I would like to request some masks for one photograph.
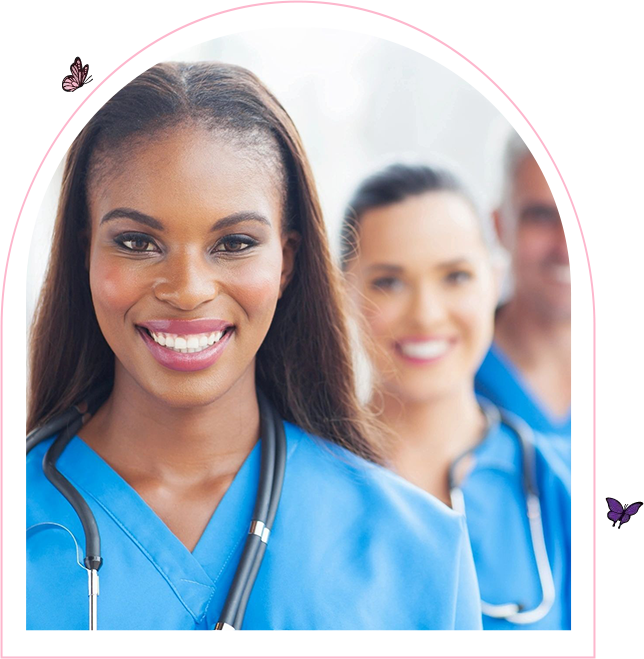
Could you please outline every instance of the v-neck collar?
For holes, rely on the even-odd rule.
[[[92,498],[146,556],[166,580],[177,596],[198,624],[204,618],[217,589],[218,581],[236,568],[236,562],[230,560],[245,539],[252,514],[258,483],[260,464],[260,441],[253,449],[242,465],[209,521],[192,553],[186,547],[144,500],[114,469],[79,437],[74,436],[58,461],[57,467],[83,494]]]
[[[507,372],[518,394],[522,396],[527,404],[532,408],[535,414],[543,419],[543,421],[555,431],[561,431],[570,423],[571,417],[570,407],[567,413],[561,416],[554,413],[548,408],[524,377],[518,368],[510,358],[500,347],[495,341],[490,348],[490,353]]]

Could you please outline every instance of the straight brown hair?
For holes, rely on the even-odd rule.
[[[330,256],[321,209],[311,169],[299,135],[287,112],[255,75],[239,66],[204,61],[199,63],[165,63],[154,66],[124,87],[97,112],[76,138],[67,155],[48,268],[31,330],[30,374],[27,431],[35,428],[82,400],[92,388],[114,377],[114,355],[101,333],[92,304],[88,273],[84,261],[86,247],[80,237],[86,233],[89,220],[87,189],[104,156],[138,140],[146,140],[158,132],[194,123],[222,133],[244,146],[259,148],[283,180],[285,204],[284,231],[298,231],[300,238],[292,279],[279,301],[271,326],[256,358],[256,380],[284,419],[372,461],[381,462],[382,440],[378,424],[360,404],[357,396],[339,273]]]

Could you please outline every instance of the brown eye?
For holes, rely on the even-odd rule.
[[[371,282],[371,286],[373,289],[381,291],[394,292],[400,291],[403,287],[403,282],[399,278],[391,276],[387,276],[385,277],[380,277],[375,279]]]
[[[150,242],[140,238],[136,238],[128,241],[124,241],[124,245],[135,251],[147,251],[147,248],[152,245]]]
[[[213,250],[213,252],[233,253],[245,251],[257,244],[257,241],[247,236],[236,235],[232,235],[224,238],[217,244]]]
[[[116,237],[115,242],[127,251],[142,253],[155,252],[159,251],[153,240],[148,236],[144,234],[128,233]]]
[[[455,270],[455,271],[448,273],[446,277],[446,281],[451,284],[462,284],[470,281],[473,277],[472,273],[465,270]]]

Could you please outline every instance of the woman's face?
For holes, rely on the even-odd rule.
[[[472,387],[474,375],[492,339],[494,310],[497,298],[498,278],[483,240],[477,218],[469,203],[457,194],[449,192],[433,192],[410,197],[402,202],[370,210],[363,214],[359,227],[359,249],[347,272],[354,300],[361,312],[368,338],[367,344],[381,388],[405,401],[423,401],[447,394],[459,388]]]
[[[99,173],[91,178],[88,193],[91,227],[88,261],[92,299],[100,328],[116,357],[116,374],[132,378],[140,387],[175,407],[189,407],[211,402],[244,379],[253,381],[255,357],[271,323],[279,297],[288,280],[294,259],[294,239],[281,231],[282,185],[274,166],[250,148],[240,147],[206,129],[180,127],[132,148],[122,147],[98,167]]]

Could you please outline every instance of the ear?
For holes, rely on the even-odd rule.
[[[505,251],[495,258],[493,266],[493,276],[496,306],[499,304],[503,291],[503,287],[508,271],[509,259],[507,254]]]
[[[295,257],[301,241],[301,236],[297,231],[292,231],[285,234],[282,238],[282,269],[280,283],[280,290],[278,299],[281,298],[286,288],[290,282],[294,273]]]
[[[493,211],[492,215],[494,224],[494,227],[499,240],[505,247],[505,244],[503,226],[500,207]]]

